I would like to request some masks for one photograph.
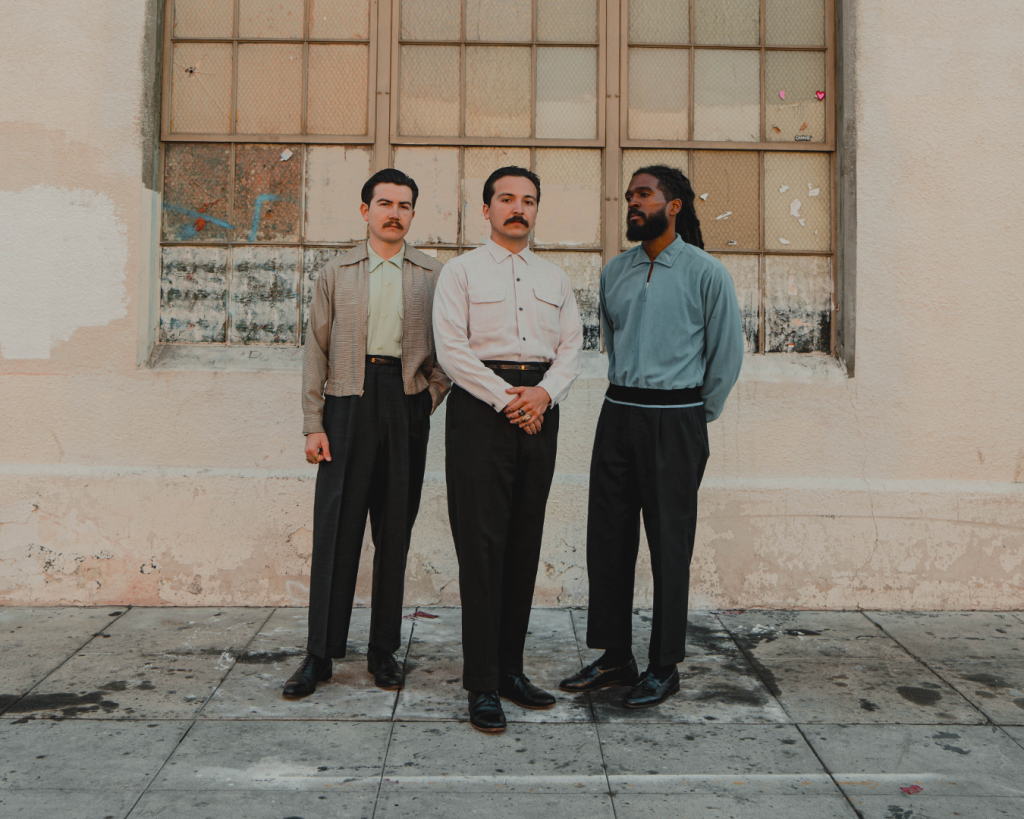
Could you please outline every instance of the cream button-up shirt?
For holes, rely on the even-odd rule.
[[[370,246],[367,240],[369,296],[368,301],[366,354],[401,357],[404,314],[402,284],[402,269],[405,253],[405,243],[399,252],[387,260],[382,259]]]
[[[487,243],[446,263],[439,276],[434,296],[433,315],[435,344],[438,360],[449,379],[499,412],[516,396],[506,393],[509,383],[483,365],[482,361],[549,362],[551,366],[540,383],[555,404],[563,399],[582,370],[583,333],[571,284],[564,270],[526,249],[516,255],[489,239]]]

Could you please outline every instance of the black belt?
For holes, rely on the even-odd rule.
[[[366,362],[370,364],[390,366],[396,366],[400,367],[402,362],[401,358],[389,356],[368,356],[366,358]]]
[[[630,404],[655,407],[678,406],[703,403],[700,387],[696,387],[681,389],[656,389],[627,387],[613,384],[609,384],[606,395],[610,400]]]
[[[483,361],[484,366],[496,371],[503,370],[538,372],[546,372],[550,367],[550,363],[546,362],[517,362],[495,361]]]

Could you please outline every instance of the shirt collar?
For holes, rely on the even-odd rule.
[[[401,250],[389,259],[385,260],[374,251],[367,240],[366,243],[369,271],[372,272],[385,262],[391,263],[401,271],[403,265],[406,247],[404,242]]]
[[[665,248],[659,254],[655,260],[655,264],[671,267],[682,250],[685,243],[677,234],[674,240]],[[641,243],[634,248],[634,257],[633,266],[644,265],[650,265],[650,260]]]
[[[495,262],[500,264],[514,254],[528,265],[535,259],[533,252],[528,247],[516,255],[489,238],[484,245]]]

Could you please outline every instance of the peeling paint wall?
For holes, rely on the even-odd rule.
[[[0,439],[0,604],[304,604],[311,542],[313,473],[303,465],[297,347],[312,284],[333,249],[204,248],[230,231],[291,243],[302,227],[334,242],[360,238],[361,224],[337,204],[366,161],[361,149],[314,148],[281,161],[284,145],[236,148],[233,165],[222,147],[174,154],[162,201],[188,211],[163,210],[140,185],[146,163],[146,8],[126,0],[105,0],[85,6],[44,0],[7,9],[0,61]],[[751,356],[721,418],[710,427],[711,459],[702,493],[693,579],[693,605],[740,607],[1020,608],[1024,599],[1024,307],[1019,248],[1024,240],[1024,164],[1012,161],[1024,120],[1024,88],[1012,81],[1024,68],[1016,32],[1024,28],[1024,7],[1012,0],[972,6],[945,2],[858,0],[846,6],[857,25],[857,49],[846,62],[856,81],[857,191],[857,377],[821,354]],[[542,605],[586,602],[585,513],[590,451],[605,384],[603,357],[590,348],[584,370],[563,407],[556,478],[549,504],[536,599]],[[768,255],[763,267],[739,253],[726,260],[738,287],[748,346],[756,343],[758,291],[766,292],[765,341],[768,349],[824,349],[830,304],[829,273],[816,262]],[[466,182],[459,184],[459,150],[410,147],[395,152],[424,190],[413,229],[446,242],[477,241],[483,171],[498,164],[496,152],[465,150]],[[458,582],[444,499],[443,407],[432,419],[427,481],[409,562],[406,597],[410,603],[458,602]],[[814,162],[765,167],[766,224],[793,249],[820,250],[829,186]],[[189,351],[159,367],[138,366],[139,326],[169,341],[233,338],[248,345],[224,357]],[[590,347],[596,344],[596,314],[591,295],[599,268],[597,251],[547,251],[572,278]],[[590,179],[582,169],[560,181],[553,167],[541,209],[581,205]],[[698,191],[729,197],[728,175],[719,168]],[[642,552],[635,602],[651,601],[649,566]],[[154,253],[161,229],[198,246]],[[368,603],[371,545],[367,543],[357,600]],[[630,150],[623,162],[642,164],[668,152]],[[235,172],[233,213],[218,202],[230,184],[225,170]],[[742,234],[739,210],[712,229]],[[256,198],[269,191],[281,197],[256,216]],[[590,221],[580,221],[579,249],[591,240]]]

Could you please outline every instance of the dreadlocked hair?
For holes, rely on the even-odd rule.
[[[703,249],[704,244],[699,221],[695,211],[695,193],[688,178],[678,169],[663,165],[649,165],[636,170],[633,175],[648,174],[656,178],[667,202],[677,199],[681,200],[682,206],[676,217],[675,225],[677,234],[683,241]]]

